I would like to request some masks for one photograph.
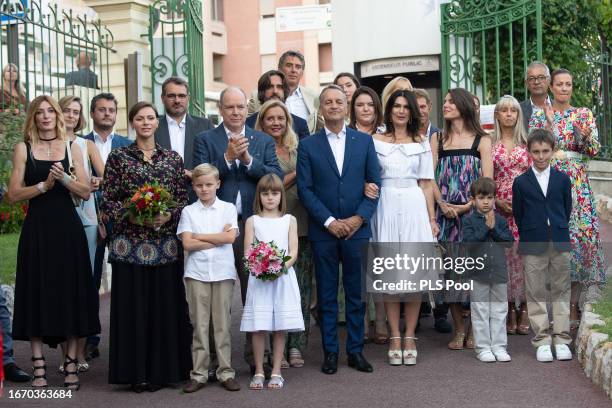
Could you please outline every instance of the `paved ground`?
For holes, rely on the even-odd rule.
[[[107,385],[109,299],[106,295],[101,302],[101,320],[104,332],[101,347],[102,356],[94,361],[89,372],[81,375],[82,390],[74,393],[70,400],[9,400],[10,390],[30,388],[6,384],[5,395],[0,401],[0,406],[21,407],[53,407],[62,405],[81,407],[181,407],[204,406],[249,407],[284,407],[291,405],[298,407],[475,407],[541,407],[545,408],[610,407],[610,399],[586,377],[575,359],[569,362],[537,363],[528,336],[509,336],[509,351],[513,359],[510,363],[485,364],[476,361],[473,351],[450,351],[445,347],[450,335],[441,335],[433,331],[431,319],[422,319],[422,328],[418,335],[419,363],[413,367],[391,367],[386,362],[386,346],[366,345],[365,353],[374,366],[374,374],[363,374],[347,367],[345,356],[341,356],[338,374],[330,377],[319,372],[321,360],[320,334],[317,327],[312,327],[305,367],[288,369],[283,372],[286,381],[285,388],[280,391],[265,390],[257,392],[248,390],[249,370],[240,358],[242,337],[239,331],[240,302],[237,289],[234,300],[233,339],[233,352],[235,367],[243,390],[233,393],[227,392],[217,384],[211,384],[195,394],[182,394],[179,388],[161,390],[155,393],[134,394],[125,387]],[[24,368],[29,367],[29,343],[17,342],[15,349],[18,364]],[[48,371],[50,385],[56,389],[64,381],[55,368]],[[56,368],[59,363],[58,353],[53,350],[45,350],[49,367]],[[602,242],[612,242],[612,227],[605,225],[602,232]],[[608,259],[612,259],[612,251],[606,250]]]

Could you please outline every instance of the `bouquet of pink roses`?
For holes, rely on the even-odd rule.
[[[246,252],[244,259],[244,266],[247,271],[257,279],[272,281],[287,273],[286,262],[292,258],[285,255],[286,251],[279,248],[274,241],[267,243],[256,239]]]

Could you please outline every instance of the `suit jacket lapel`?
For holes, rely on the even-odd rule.
[[[160,118],[158,131],[159,137],[158,142],[162,147],[166,149],[171,150],[171,145],[168,126],[167,115],[165,115]]]
[[[346,126],[345,144],[345,148],[343,165],[342,172],[342,178],[346,174],[350,161],[351,157],[354,138],[353,132]]]
[[[533,168],[530,167],[527,173],[527,177],[530,182],[532,182],[532,183],[537,190],[542,196],[543,197],[545,197],[544,193],[535,175]],[[549,177],[549,182],[548,186],[549,186],[548,190],[550,190],[550,183],[551,181]]]
[[[300,91],[302,95],[305,104],[309,112],[309,115],[313,115],[312,114],[314,110],[314,106],[312,98],[310,98],[310,95],[306,93],[304,88],[300,86]]]
[[[192,168],[193,157],[194,137],[195,139],[194,129],[195,125],[193,119],[188,113],[186,117],[185,127],[185,131],[184,154],[185,158],[184,162],[185,168],[190,169]]]
[[[546,197],[547,197],[550,195],[553,182],[556,182],[556,172],[551,166],[550,171],[549,179],[548,183]]]
[[[321,147],[321,150],[328,161],[335,174],[340,178],[340,174],[332,151],[324,129],[321,129],[317,135],[319,139]]]

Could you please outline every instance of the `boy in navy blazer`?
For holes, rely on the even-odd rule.
[[[554,147],[554,135],[547,129],[534,129],[528,139],[527,146],[533,161],[533,166],[514,180],[512,207],[520,238],[519,251],[523,256],[527,303],[530,322],[535,334],[532,343],[537,349],[536,357],[538,361],[549,362],[553,360],[551,345],[554,345],[557,360],[571,360],[572,356],[568,346],[572,341],[569,330],[570,277],[568,252],[571,248],[568,226],[572,207],[571,186],[568,176],[554,169],[550,165]],[[552,304],[554,324],[551,331],[548,315],[547,302],[548,296]],[[546,282],[550,281],[550,294],[546,288]]]

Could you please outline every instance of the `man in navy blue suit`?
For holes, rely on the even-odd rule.
[[[106,163],[108,156],[113,149],[130,145],[132,141],[125,137],[115,133],[114,128],[116,122],[118,101],[112,93],[100,93],[92,98],[90,106],[90,116],[93,122],[93,131],[83,137],[87,139],[93,141],[99,152],[104,163]],[[102,268],[106,245],[106,239],[99,239],[96,251],[94,263],[94,282],[98,291],[101,284]],[[85,355],[88,360],[99,356],[98,344],[100,340],[100,336],[90,336],[87,340]],[[105,215],[100,212],[98,221],[104,224],[108,235],[112,227]],[[102,191],[96,191],[96,198],[98,203],[102,196]]]
[[[258,81],[258,86],[257,97],[261,106],[270,99],[278,100],[284,103],[289,94],[289,87],[287,83],[283,72],[276,70],[270,70],[263,74]],[[293,129],[300,140],[305,137],[310,135],[309,129],[306,121],[297,115],[291,114],[293,125]],[[255,128],[256,121],[258,116],[258,111],[247,117],[245,124],[251,128]]]
[[[529,319],[535,335],[531,343],[537,348],[536,357],[538,361],[549,362],[553,360],[551,345],[554,345],[557,360],[571,360],[572,355],[568,346],[571,342],[569,315],[570,288],[569,252],[571,248],[568,225],[572,208],[571,183],[567,175],[554,169],[550,165],[554,147],[554,136],[549,130],[537,129],[532,131],[528,139],[527,146],[533,161],[533,166],[513,181],[512,211],[519,233],[519,253],[523,254],[527,306]],[[551,332],[547,306],[548,291],[546,288],[548,280],[550,284],[550,300],[552,304],[553,325]]]
[[[321,331],[325,356],[322,371],[327,374],[336,374],[339,348],[337,330],[339,266],[342,262],[346,307],[347,337],[346,348],[349,366],[365,372],[373,372],[372,367],[363,356],[364,322],[365,306],[361,299],[362,283],[361,275],[362,261],[362,250],[371,236],[369,221],[377,206],[377,199],[368,199],[363,192],[365,182],[380,184],[380,168],[371,136],[346,127],[344,121],[347,105],[346,96],[340,87],[329,84],[320,94],[320,104],[325,123],[323,129],[300,142],[298,149],[297,180],[299,198],[309,214],[309,238],[312,243],[314,257]]]
[[[244,221],[253,214],[253,204],[256,187],[260,178],[269,173],[277,174],[282,179],[284,175],[277,161],[274,141],[270,135],[256,131],[245,125],[247,109],[246,95],[240,88],[228,87],[220,93],[219,108],[223,121],[219,126],[214,129],[204,132],[197,136],[194,145],[194,167],[202,163],[211,163],[219,170],[221,186],[217,193],[218,197],[222,200],[236,204],[237,209],[239,230],[244,232]],[[235,264],[238,272],[241,288],[241,294],[243,305],[245,300],[248,280],[248,272],[244,271],[242,260],[244,252],[244,239],[237,239],[233,244]],[[244,353],[245,360],[254,368],[250,341],[248,335]]]

